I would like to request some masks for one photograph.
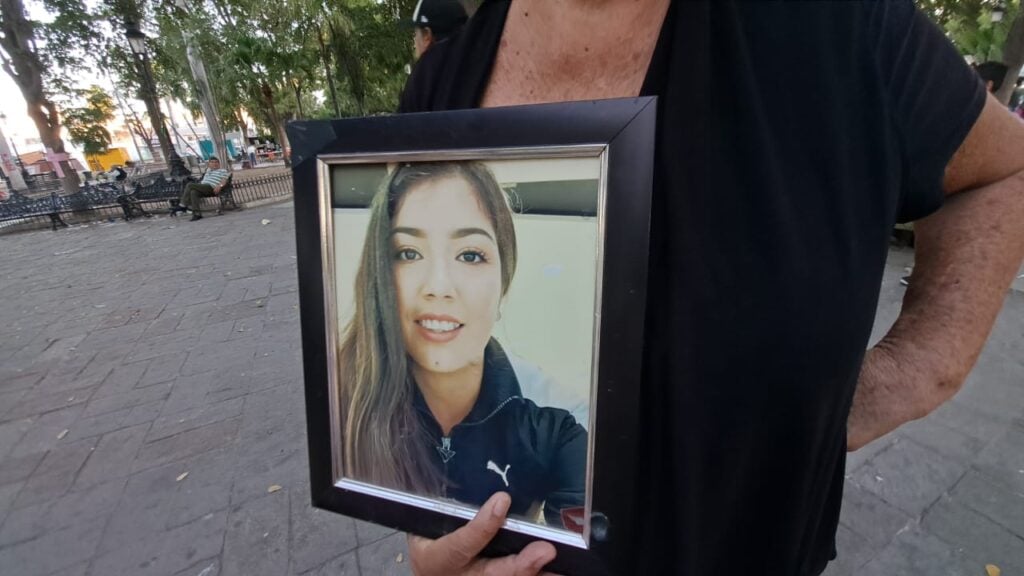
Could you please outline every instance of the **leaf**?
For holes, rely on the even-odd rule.
[[[179,482],[183,480],[189,475],[188,471],[182,473],[176,478],[176,482]]]
[[[404,561],[404,557],[403,553],[399,553],[396,558],[396,563],[401,563]]]
[[[57,439],[60,440],[67,436],[69,432],[68,428],[63,430],[57,435]]]
[[[282,489],[283,488],[279,485],[274,484],[270,486],[267,491],[269,493],[273,493],[278,491]]]
[[[986,570],[987,576],[1001,576],[1001,570],[998,566],[991,564],[987,564],[985,568]]]

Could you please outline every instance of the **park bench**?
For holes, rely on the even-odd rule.
[[[227,180],[220,193],[215,196],[208,197],[201,200],[204,204],[207,202],[215,202],[217,206],[216,214],[221,215],[225,209],[237,210],[239,207],[234,198],[233,175],[229,175]],[[181,189],[179,189],[179,195],[170,201],[171,206],[177,206],[179,203]],[[198,182],[198,179],[189,177],[185,182]],[[172,213],[172,215],[177,215],[177,213]],[[183,190],[184,184],[181,185]]]
[[[59,227],[68,227],[62,215],[108,208],[120,208],[126,222],[137,216],[151,216],[147,211],[117,184],[109,183],[87,184],[74,193],[66,196],[51,192],[48,196],[30,197],[13,191],[7,200],[0,202],[0,222],[14,222],[39,217],[49,217],[54,232]]]

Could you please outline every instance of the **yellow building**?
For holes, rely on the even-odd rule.
[[[119,147],[110,149],[106,152],[101,154],[86,154],[85,157],[90,169],[96,173],[109,171],[114,166],[118,165],[123,166],[130,161],[130,157],[126,149]]]

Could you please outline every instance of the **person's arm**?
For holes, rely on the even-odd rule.
[[[564,527],[571,530],[575,526],[566,526],[563,512],[573,509],[581,509],[585,506],[587,450],[587,431],[566,411],[558,410],[565,413],[558,427],[559,431],[550,459],[551,464],[547,474],[548,484],[548,491],[544,499],[544,513],[545,521],[549,526]]]
[[[213,194],[217,196],[228,182],[229,176],[225,176],[216,187],[213,188]]]
[[[909,421],[924,417],[957,393],[975,363],[999,311],[1009,285],[1024,259],[1024,154],[1024,124],[1018,121],[990,95],[980,116],[947,167],[944,182],[946,202],[934,215],[915,223],[916,251],[914,272],[900,315],[889,333],[866,354],[848,422],[848,450],[855,450]]]

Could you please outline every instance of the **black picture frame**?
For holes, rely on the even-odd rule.
[[[338,487],[334,468],[330,404],[330,363],[324,258],[329,242],[321,216],[328,187],[324,159],[342,156],[353,158],[409,157],[410,152],[428,158],[453,154],[486,160],[493,150],[582,147],[603,150],[605,194],[601,226],[603,247],[599,310],[600,319],[592,418],[588,500],[590,515],[585,548],[553,541],[559,554],[548,570],[568,574],[629,574],[635,552],[630,537],[638,530],[634,508],[639,499],[635,489],[638,446],[638,408],[643,344],[656,107],[655,98],[634,98],[487,109],[409,114],[338,120],[293,121],[287,128],[292,150],[297,257],[312,505],[317,507],[427,537],[439,537],[465,525],[467,518]],[[537,537],[503,528],[484,553],[496,556],[517,552]]]

